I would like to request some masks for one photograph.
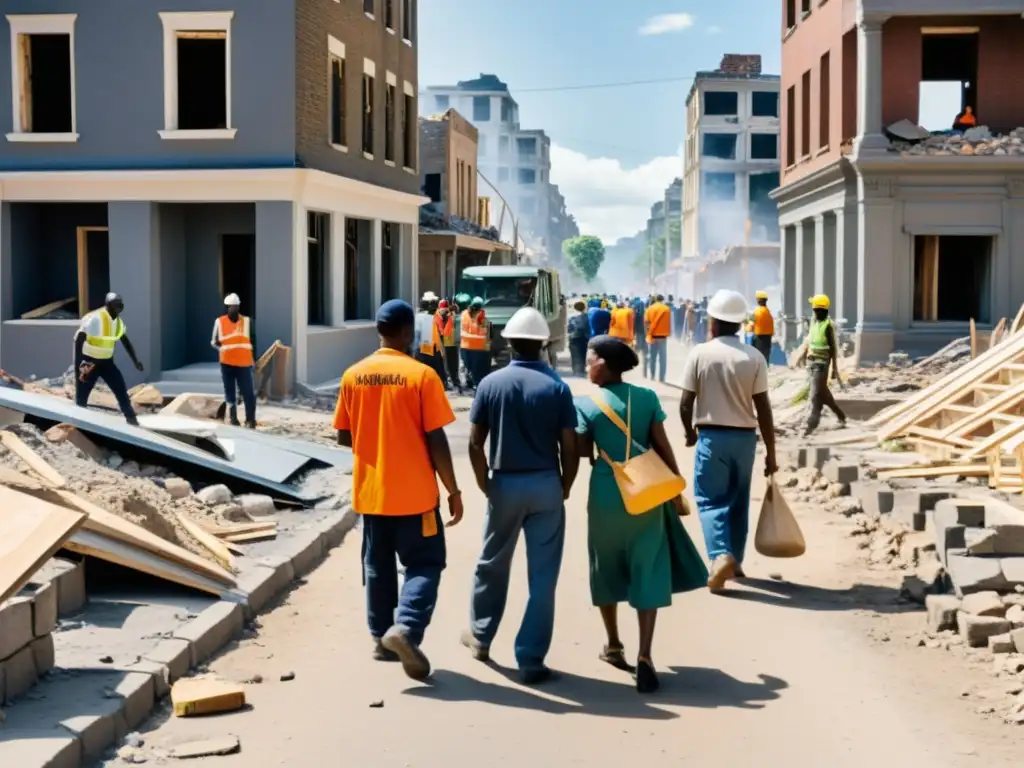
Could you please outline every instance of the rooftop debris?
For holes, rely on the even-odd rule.
[[[963,132],[955,131],[930,132],[905,120],[887,127],[887,131],[893,143],[893,148],[904,156],[1024,156],[1024,127],[1019,127],[1004,135],[994,135],[987,126],[974,127]]]

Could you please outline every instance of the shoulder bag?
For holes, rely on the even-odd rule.
[[[601,457],[611,467],[627,512],[632,515],[643,514],[677,497],[685,490],[686,484],[684,479],[674,473],[654,449],[631,455],[635,441],[631,434],[631,391],[627,398],[627,422],[623,421],[605,401],[602,395],[592,396],[592,400],[608,419],[624,433],[626,440],[625,462],[613,461],[604,450],[599,449]]]

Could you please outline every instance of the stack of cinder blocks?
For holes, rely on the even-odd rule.
[[[1019,586],[1024,589],[1024,512],[1005,503],[992,500],[954,499],[941,500],[935,505],[934,518],[937,552],[951,578],[958,596],[984,591],[1010,592]]]
[[[84,568],[82,564],[60,559],[50,559],[16,596],[0,604],[0,704],[8,703],[27,692],[38,680],[56,666],[53,633],[59,617],[79,612],[86,602]]]

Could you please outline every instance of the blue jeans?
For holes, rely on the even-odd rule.
[[[541,667],[551,644],[554,622],[556,589],[562,559],[565,533],[565,514],[560,476],[556,470],[529,473],[494,473],[490,479],[487,516],[485,522],[483,549],[476,567],[471,605],[471,625],[474,638],[489,648],[497,632],[506,604],[512,560],[521,530],[525,536],[529,593],[525,614],[515,642],[515,656],[521,670]]]
[[[446,545],[443,524],[439,510],[431,512],[435,519],[436,534],[424,537],[424,514],[402,516],[362,515],[363,535],[362,545],[363,581],[366,589],[368,626],[372,637],[380,639],[394,623],[406,627],[413,642],[421,643],[436,606],[440,577],[446,565]],[[404,581],[399,595],[396,555],[405,570]]]
[[[694,494],[704,535],[707,554],[712,561],[720,555],[730,554],[742,564],[749,528],[749,514],[751,483],[756,449],[756,432],[752,430],[739,430],[715,428],[700,428],[695,457],[694,482]]]
[[[237,397],[236,393],[241,395],[244,405],[246,423],[253,426],[256,422],[255,412],[256,408],[253,368],[248,366],[243,367],[221,364],[222,381],[225,395],[225,403],[229,406],[231,423],[237,424]]]
[[[653,379],[657,378],[661,382],[665,382],[667,369],[667,339],[663,337],[653,339],[648,346],[646,360],[649,377]]]

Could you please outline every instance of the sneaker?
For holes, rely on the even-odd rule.
[[[465,630],[461,636],[461,641],[462,645],[469,649],[473,658],[478,661],[485,662],[490,661],[489,648],[476,639],[470,630]]]
[[[707,582],[708,589],[713,592],[717,592],[723,589],[727,582],[735,578],[737,565],[734,557],[729,554],[724,554],[717,557],[712,566],[712,570]]]
[[[407,676],[415,680],[423,680],[430,676],[431,669],[430,662],[418,645],[411,640],[408,628],[401,625],[394,625],[386,632],[381,641],[383,648],[397,655]]]
[[[374,648],[372,654],[373,660],[383,662],[397,662],[399,659],[397,655],[383,647],[382,643],[380,638],[374,638]]]

